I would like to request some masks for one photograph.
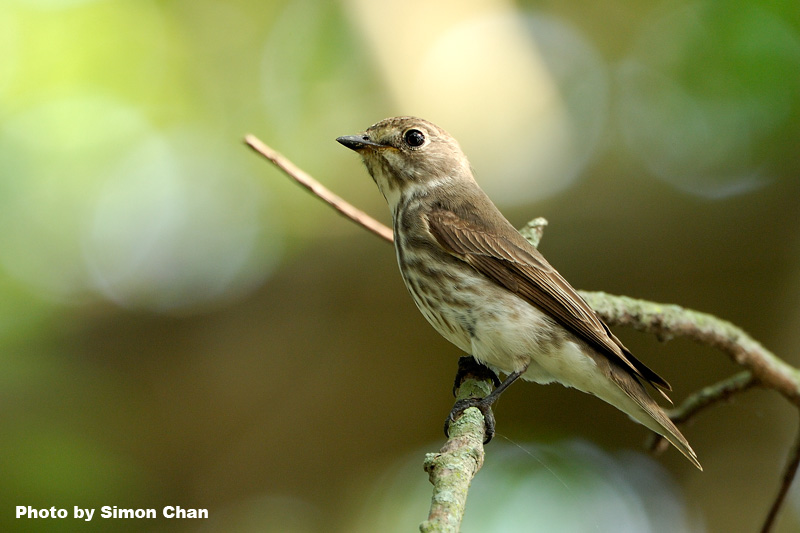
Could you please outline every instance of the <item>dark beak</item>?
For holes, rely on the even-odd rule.
[[[337,142],[350,149],[357,151],[369,146],[374,147],[380,147],[383,146],[370,140],[366,134],[362,134],[358,135],[352,135],[337,137]]]

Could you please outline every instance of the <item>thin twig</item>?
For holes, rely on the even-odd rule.
[[[800,463],[800,428],[798,428],[798,432],[783,471],[781,482],[777,495],[770,508],[761,530],[761,533],[770,533],[776,522],[776,519],[783,504],[794,479]]]
[[[247,135],[244,142],[255,151],[269,160],[290,177],[343,215],[387,241],[393,242],[392,230],[332,192],[308,174],[295,165],[287,158],[252,135]]]
[[[701,411],[718,403],[732,398],[736,394],[748,390],[758,384],[749,371],[745,370],[716,383],[705,387],[689,396],[677,407],[669,411],[670,419],[677,424],[684,424]],[[668,446],[666,439],[657,433],[653,433],[648,446],[652,451],[660,452]]]
[[[744,380],[745,373],[738,374],[731,379],[743,385],[734,385],[731,394],[756,384],[775,390],[796,406],[800,406],[800,371],[778,358],[734,325],[713,316],[672,305],[660,304],[597,292],[579,291],[581,295],[601,317],[612,325],[622,325],[651,333],[662,339],[684,336],[727,353],[733,360],[748,371],[750,379]],[[447,443],[439,454],[430,454],[426,460],[426,467],[434,484],[434,498],[429,519],[420,526],[422,531],[457,531],[462,515],[468,484],[483,462],[483,449],[481,441],[479,458],[474,451],[463,452],[463,448],[455,443],[450,449]],[[252,135],[248,135],[245,140],[248,145],[276,165],[285,173],[346,217],[387,241],[393,242],[392,230],[331,192],[280,154]],[[767,533],[771,530],[800,464],[800,430],[785,467],[778,494],[771,507],[761,531]],[[458,494],[462,504],[453,509],[436,504],[437,494],[442,495],[440,481],[454,476],[466,479],[466,487]],[[483,420],[479,412],[473,421],[474,409],[468,409],[457,422],[476,426],[481,429],[476,433],[483,435]],[[531,229],[532,240],[537,243],[546,221],[533,221]],[[471,459],[460,466],[447,462],[452,451],[458,455],[464,453]],[[694,413],[716,401],[697,399]],[[451,436],[459,435],[456,423],[451,426]],[[726,389],[724,380],[716,385]],[[446,525],[456,523],[454,530]],[[449,514],[453,512],[458,513],[454,519]]]
[[[730,399],[736,394],[747,390],[758,384],[750,372],[745,370],[714,384],[708,386],[690,395],[677,407],[669,412],[671,419],[677,424],[685,423],[692,417],[701,411],[719,402]]]

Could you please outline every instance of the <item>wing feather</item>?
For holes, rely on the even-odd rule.
[[[509,224],[512,231],[503,236],[488,232],[474,221],[466,221],[449,210],[439,209],[431,212],[426,216],[429,230],[439,244],[449,253],[461,259],[489,278],[548,314],[559,323],[608,357],[655,387],[666,397],[661,389],[671,390],[670,384],[633,356],[568,282],[548,263],[544,257]]]

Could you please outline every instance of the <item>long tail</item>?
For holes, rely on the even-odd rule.
[[[702,472],[703,469],[696,454],[680,431],[669,418],[662,408],[651,398],[638,380],[627,372],[621,369],[615,369],[610,373],[613,380],[633,403],[630,409],[622,409],[636,420],[665,438]]]

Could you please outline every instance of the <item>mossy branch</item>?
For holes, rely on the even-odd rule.
[[[453,533],[458,531],[464,514],[469,487],[474,476],[482,466],[484,461],[484,419],[482,414],[476,407],[470,407],[456,420],[449,426],[449,435],[445,444],[438,453],[428,453],[425,458],[424,467],[434,488],[428,519],[419,526],[422,533],[441,532]],[[458,389],[455,400],[486,397],[492,390],[492,380],[472,375],[467,376]]]
[[[800,372],[777,357],[735,325],[709,314],[688,309],[672,304],[662,304],[599,292],[579,291],[581,295],[604,320],[611,325],[631,327],[639,331],[650,333],[664,341],[679,336],[687,337],[699,343],[719,350],[726,354],[736,363],[749,371],[757,382],[763,386],[776,391],[800,408]]]

